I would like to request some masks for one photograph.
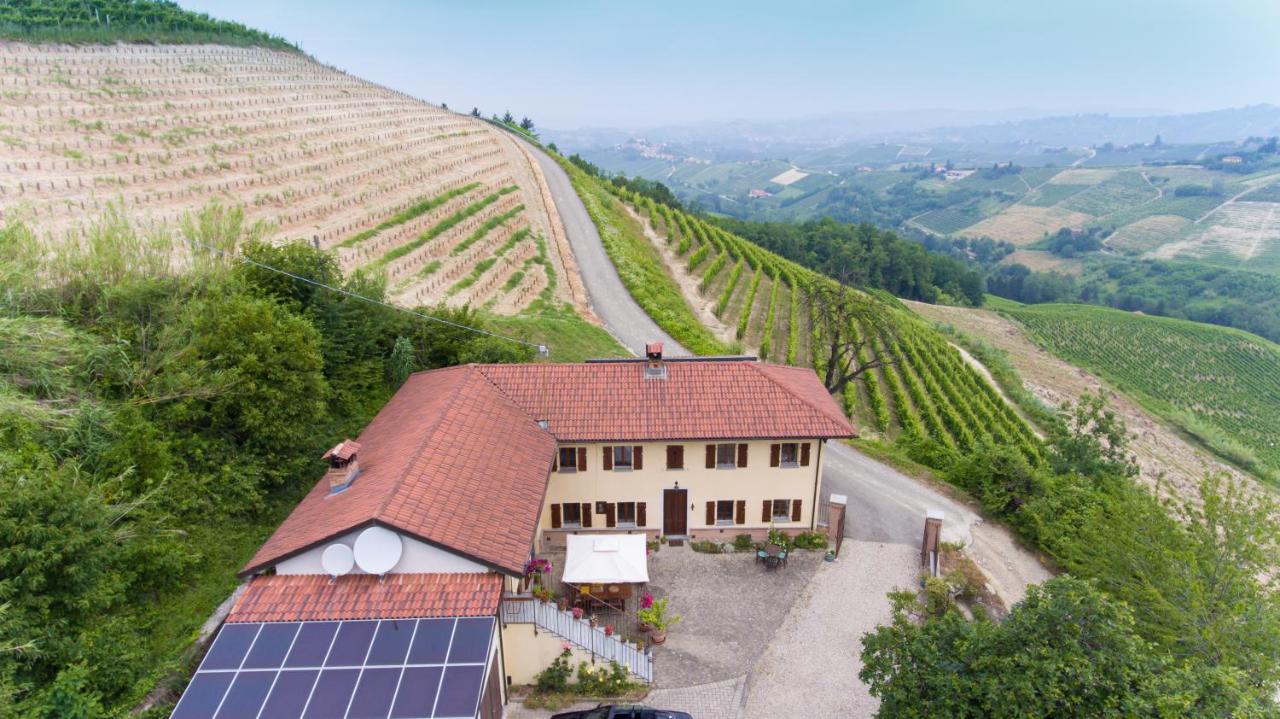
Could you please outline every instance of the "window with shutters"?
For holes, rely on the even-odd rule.
[[[618,527],[633,527],[637,526],[636,517],[636,502],[619,502],[616,506],[616,523]]]
[[[772,521],[790,521],[791,517],[791,500],[781,499],[776,499],[772,501]]]
[[[731,525],[735,524],[734,512],[735,504],[734,500],[719,500],[716,504],[716,525]]]
[[[667,445],[666,449],[667,463],[667,469],[684,469],[684,445]]]
[[[738,450],[736,444],[718,444],[716,447],[716,468],[720,469],[735,468],[738,466],[737,456]]]
[[[780,446],[780,466],[785,467],[799,467],[799,447],[798,443],[782,443]]]
[[[615,446],[613,449],[613,460],[612,462],[614,470],[630,470],[633,466],[633,446]]]
[[[558,471],[562,473],[569,473],[577,471],[577,452],[576,448],[570,447],[560,447],[558,454]]]
[[[582,526],[581,505],[577,503],[564,503],[562,506],[562,512],[561,516],[562,522],[562,527],[569,528],[579,528]]]

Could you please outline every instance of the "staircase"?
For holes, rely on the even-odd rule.
[[[539,601],[528,595],[509,595],[503,597],[499,618],[503,624],[533,624],[538,628],[556,635],[578,647],[605,661],[616,662],[627,669],[634,676],[648,683],[653,682],[653,659],[651,654],[604,632],[600,627],[593,627],[584,619],[575,618],[571,612],[563,610],[552,604]]]

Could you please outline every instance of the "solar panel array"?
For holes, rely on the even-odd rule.
[[[475,716],[485,678],[495,620],[491,617],[461,618],[261,623],[240,623],[224,625],[171,716],[178,719],[431,719]]]

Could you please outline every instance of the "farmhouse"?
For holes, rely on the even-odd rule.
[[[263,708],[272,716],[300,716],[318,701],[359,707],[362,715],[434,716],[501,716],[508,684],[528,682],[569,643],[575,653],[618,661],[640,678],[652,678],[644,652],[588,627],[554,606],[527,603],[526,569],[541,548],[569,544],[568,551],[613,551],[634,546],[624,536],[634,535],[642,572],[644,538],[726,539],[742,533],[764,538],[771,528],[795,533],[817,529],[824,447],[828,439],[853,436],[853,428],[811,370],[767,364],[748,358],[666,358],[656,342],[643,359],[591,361],[579,364],[465,365],[412,375],[355,441],[343,441],[323,456],[331,468],[252,558],[241,573],[249,580],[177,708],[174,718],[212,717],[228,702]]]

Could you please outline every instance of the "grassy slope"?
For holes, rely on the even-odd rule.
[[[628,357],[632,355],[615,338],[602,328],[587,322],[567,309],[557,310],[528,311],[514,316],[493,315],[487,319],[488,324],[498,331],[547,346],[550,351],[549,360],[559,362],[578,362],[589,358],[608,357]]]
[[[997,309],[1024,325],[1033,341],[1067,361],[1087,369],[1127,392],[1148,409],[1193,435],[1223,457],[1273,481],[1280,479],[1280,449],[1274,430],[1280,423],[1280,346],[1250,334],[1232,329],[1175,319],[1141,315],[1100,307],[1081,305],[1001,306]]]
[[[618,205],[619,201],[592,178],[576,167],[566,162],[564,166],[598,230],[605,248],[629,292],[661,328],[695,355],[723,354],[728,349],[703,326],[683,297],[680,287],[665,269],[661,255],[644,234],[641,226]]]

